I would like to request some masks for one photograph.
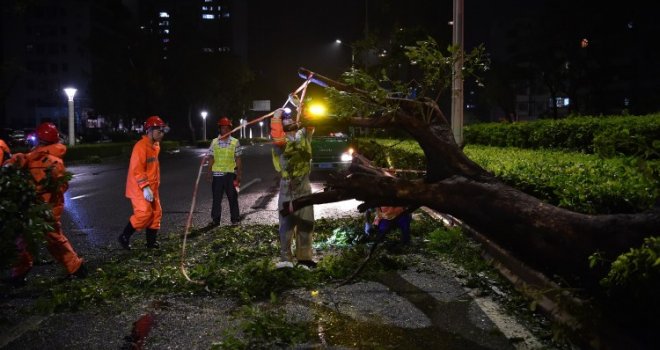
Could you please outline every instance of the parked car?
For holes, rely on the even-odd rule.
[[[9,135],[9,143],[11,147],[22,147],[28,145],[27,142],[27,136],[25,130],[19,129],[15,130],[13,130]]]
[[[350,164],[352,160],[353,149],[350,142],[350,136],[348,132],[348,128],[334,123],[329,123],[316,126],[312,139],[312,168],[318,170],[339,170],[347,168]]]

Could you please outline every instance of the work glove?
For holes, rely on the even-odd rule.
[[[240,187],[240,181],[239,179],[235,179],[233,182],[233,186],[236,188]]]
[[[143,188],[143,193],[144,197],[148,202],[152,202],[154,199],[153,193],[150,187],[148,186],[147,186]]]

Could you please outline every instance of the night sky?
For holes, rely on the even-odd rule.
[[[387,32],[395,24],[410,27],[418,25],[428,28],[437,39],[451,44],[452,28],[448,23],[452,18],[453,0],[394,0],[390,1],[340,0],[326,2],[291,0],[285,2],[260,0],[249,1],[249,21],[250,59],[257,74],[257,80],[263,84],[273,84],[270,88],[263,87],[263,93],[279,96],[284,100],[288,92],[298,87],[304,81],[296,76],[297,69],[302,66],[331,78],[338,78],[341,73],[349,69],[351,64],[351,42],[364,38],[365,24],[371,33]],[[540,2],[516,0],[492,1],[471,1],[465,3],[465,45],[468,50],[481,43],[490,44],[490,28],[493,23],[533,10]],[[341,45],[334,43],[339,38],[347,45]],[[273,97],[273,108],[280,103]]]

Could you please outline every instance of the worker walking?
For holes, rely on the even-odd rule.
[[[54,220],[53,231],[46,233],[47,248],[52,257],[65,268],[68,277],[75,278],[84,278],[87,274],[87,270],[83,260],[77,254],[62,230],[61,219],[64,207],[64,193],[68,188],[68,182],[66,176],[66,170],[62,158],[66,152],[66,146],[59,143],[59,132],[54,124],[47,122],[39,125],[36,130],[38,145],[28,154],[18,153],[5,162],[5,166],[14,166],[30,171],[37,193],[43,201],[51,206]],[[16,240],[19,256],[18,260],[11,269],[10,276],[11,283],[18,285],[24,284],[27,275],[33,265],[33,257],[27,248],[27,241],[20,235]]]
[[[294,121],[284,109],[277,109],[271,121],[271,136],[273,140],[273,163],[275,168],[281,175],[278,204],[278,210],[282,209],[285,202],[291,201],[302,196],[311,194],[311,186],[309,178],[311,170],[311,158],[312,154],[311,141],[314,129],[304,127],[298,130],[294,128],[288,132],[283,130],[293,127]],[[312,250],[314,221],[314,213],[313,206],[307,206],[285,216],[279,215],[280,261],[276,267],[293,267],[292,241],[295,236],[296,242],[295,257],[299,264],[312,268],[317,265],[312,258],[313,254]]]
[[[157,233],[160,228],[162,213],[159,193],[160,179],[160,169],[158,157],[160,150],[160,143],[169,128],[159,116],[150,116],[144,124],[144,130],[146,134],[133,146],[126,182],[125,196],[130,199],[133,209],[133,213],[123,232],[118,238],[120,244],[124,249],[131,250],[130,238],[136,230],[146,229],[146,248],[158,248]]]
[[[217,226],[220,224],[222,209],[221,205],[223,194],[226,194],[229,205],[231,225],[236,225],[241,221],[240,214],[237,189],[240,185],[242,171],[241,152],[239,140],[230,135],[232,124],[228,117],[223,117],[218,120],[219,136],[213,139],[207,154],[209,173],[209,178],[212,173],[212,203],[211,216],[212,220],[208,226]]]

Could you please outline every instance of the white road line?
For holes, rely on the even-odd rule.
[[[72,197],[71,196],[70,200],[74,200],[82,198],[89,196],[89,194],[85,194],[83,195]]]
[[[255,178],[251,180],[244,185],[241,185],[240,187],[240,191],[244,191],[246,189],[250,186],[261,181],[261,179],[259,178]]]

